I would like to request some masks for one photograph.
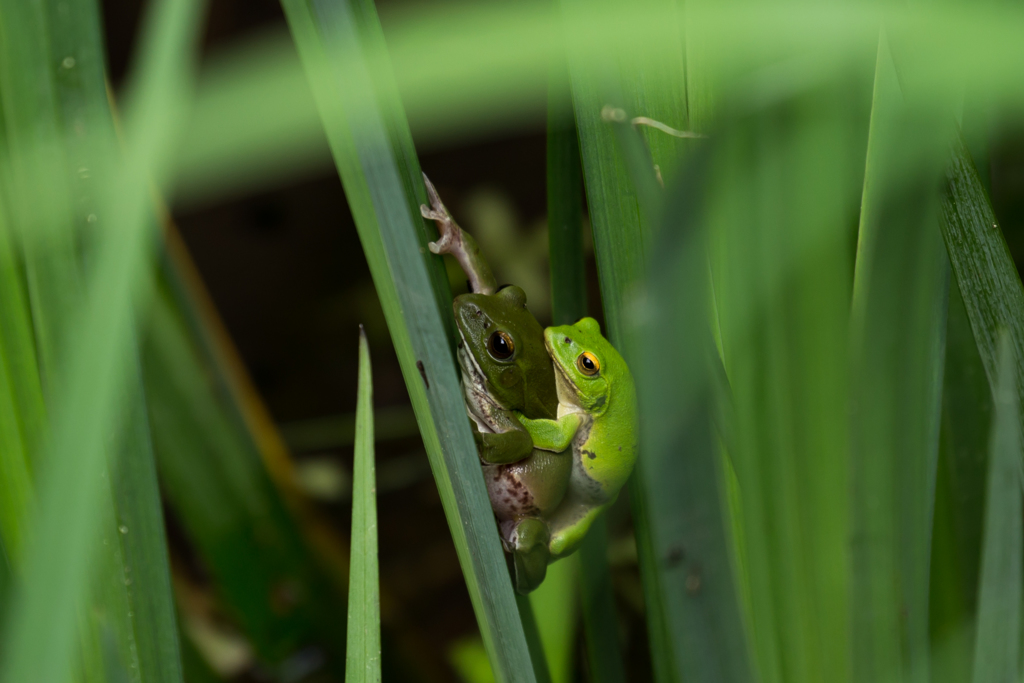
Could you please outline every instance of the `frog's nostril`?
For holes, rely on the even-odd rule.
[[[569,337],[565,337],[564,339],[564,343],[568,344],[571,343],[571,339]]]
[[[459,340],[457,347],[459,349],[463,349],[464,347],[464,341]]]

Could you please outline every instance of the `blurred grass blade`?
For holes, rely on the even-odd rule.
[[[684,24],[676,2],[662,5],[620,3],[617,13],[600,4],[584,4],[592,10],[573,26],[577,33],[590,35],[603,54],[622,61],[660,61],[673,71],[681,55],[656,53],[662,42],[644,39],[647,32],[659,37],[681,23],[686,31],[686,91],[667,112],[647,102],[617,103],[685,131],[685,116],[704,133],[709,122],[709,81],[726,89],[744,77],[743,92],[774,96],[780,92],[777,75],[794,75],[793,85],[842,76],[852,60],[864,65],[874,56],[868,45],[876,36],[880,10],[874,5],[832,5],[809,10],[805,3],[790,3],[738,13],[719,3],[687,2]],[[447,2],[433,7],[401,6],[388,13],[387,32],[400,91],[418,140],[428,142],[541,120],[548,66],[560,33],[554,28],[552,2],[483,5]],[[307,94],[300,89],[295,61],[275,40],[261,41],[266,50],[248,70],[223,62],[210,66],[219,72],[203,91],[201,108],[183,146],[187,191],[211,198],[215,193],[238,192],[257,183],[280,182],[284,174],[322,168],[327,154]],[[1019,103],[1019,70],[1024,54],[1016,38],[1024,29],[1021,17],[1009,6],[984,13],[953,5],[892,8],[902,28],[937,72],[949,75],[932,93],[973,78],[979,93]],[[782,52],[816,68],[809,72],[784,66],[758,77],[758,71]],[[656,78],[653,87],[638,88],[638,93],[683,88],[682,77],[666,85]],[[954,43],[934,37],[956,34],[962,38]],[[252,45],[239,49],[253,54]],[[662,134],[644,132],[651,139]]]
[[[959,504],[955,510],[957,557],[962,562],[960,583],[948,592],[960,600],[959,614],[973,616],[979,594],[975,589],[979,568],[981,512],[984,488],[980,481],[987,437],[981,423],[986,417],[988,397],[1002,391],[1000,358],[997,343],[1001,329],[1008,337],[1012,350],[1011,359],[1016,369],[1015,384],[1019,395],[1022,375],[1021,357],[1024,341],[1024,289],[986,192],[962,137],[956,137],[953,142],[947,173],[948,187],[941,201],[941,225],[948,255],[971,330],[970,355],[983,371],[986,380],[971,376],[971,393],[960,392],[956,395],[967,404],[956,409],[960,438],[955,441],[954,479],[950,486]],[[960,656],[950,664],[965,675],[973,669],[975,677],[986,666],[976,658],[983,652],[976,643],[972,654],[971,630],[961,629],[948,637],[955,640]],[[979,643],[980,631],[974,631],[974,642]],[[997,465],[990,461],[987,466],[992,471]],[[988,446],[991,460],[994,443]]]
[[[349,576],[347,659],[345,680],[354,683],[375,683],[381,680],[381,654],[376,493],[372,391],[372,378],[368,343],[364,332],[360,326],[359,355],[359,379],[356,418],[352,505],[351,568]]]
[[[534,681],[529,654],[479,465],[453,357],[454,323],[449,311],[451,299],[439,258],[426,257],[427,231],[417,206],[425,197],[411,138],[390,76],[380,28],[372,3],[283,0],[285,12],[313,90],[386,318],[428,454],[486,648],[498,681]]]
[[[38,445],[44,430],[45,410],[26,292],[20,277],[6,203],[0,200],[0,492],[0,538],[4,538],[10,558],[24,546],[24,534],[29,521],[29,505],[32,495],[30,452]]]
[[[604,334],[630,363],[635,356],[627,346],[625,307],[644,271],[644,248],[636,195],[617,149],[614,131],[601,117],[602,108],[608,104],[608,90],[621,100],[620,83],[608,83],[601,77],[616,78],[618,70],[606,60],[598,65],[590,61],[591,53],[581,34],[579,40],[567,45],[572,93],[589,215],[595,243],[595,252],[605,318]],[[652,663],[656,683],[672,683],[680,675],[673,657],[658,569],[660,563],[650,535],[651,502],[645,485],[643,445],[628,485],[641,572]],[[590,8],[579,0],[565,0],[561,4],[568,26],[584,21]],[[623,102],[610,103],[622,107]]]
[[[11,613],[3,650],[7,654],[0,668],[0,681],[61,681],[70,671],[74,641],[75,610],[81,605],[91,574],[102,508],[98,506],[108,435],[117,422],[130,365],[132,306],[144,269],[149,234],[150,180],[165,181],[170,144],[180,107],[186,103],[189,58],[199,22],[198,3],[184,1],[156,3],[144,36],[141,66],[137,74],[134,106],[126,120],[126,160],[114,176],[103,180],[98,193],[105,222],[93,260],[94,271],[85,290],[84,304],[73,315],[75,336],[65,340],[61,391],[54,396],[53,425],[41,471],[38,515],[34,521],[35,534],[24,563],[26,580]],[[42,230],[58,228],[57,223],[42,223]],[[5,104],[19,94],[6,92]],[[28,195],[38,199],[37,186]]]
[[[948,298],[949,268],[938,228],[938,201],[932,175],[941,169],[941,126],[933,113],[927,119],[905,101],[885,36],[880,39],[864,183],[853,298],[853,523],[854,527],[853,568],[854,681],[901,680],[923,683],[929,679],[928,582]]]
[[[1024,551],[1021,468],[1024,459],[1015,353],[1009,335],[1004,331],[999,337],[999,371],[989,458],[989,470],[985,518],[983,554],[980,575],[976,639],[972,683],[993,683],[1019,680],[1022,579],[1022,555]]]
[[[133,338],[129,359],[118,448],[108,479],[111,492],[101,497],[104,510],[103,550],[99,557],[91,612],[94,646],[103,650],[107,669],[112,665],[105,655],[118,653],[120,670],[133,670],[144,682],[174,683],[182,680],[178,636],[172,595],[166,535],[136,346]],[[116,150],[113,120],[108,100],[100,13],[94,3],[47,0],[49,64],[61,64],[54,77],[67,157],[79,166],[72,185],[77,201],[76,229],[88,228],[89,218],[103,211],[95,183],[103,176],[110,178],[111,161],[103,156]],[[74,291],[51,292],[62,297],[44,317],[53,322],[81,300],[81,290],[71,259],[48,264],[66,268],[61,285],[74,285]],[[50,242],[48,246],[73,257],[77,249],[73,233],[68,232],[63,243]],[[64,336],[59,327],[43,332],[55,338]],[[89,653],[83,653],[88,668]]]
[[[650,501],[650,526],[656,549],[660,581],[673,655],[684,680],[745,682],[753,679],[745,628],[741,613],[724,507],[725,474],[712,419],[712,368],[718,357],[707,322],[706,212],[712,150],[708,146],[693,155],[667,188],[663,225],[651,242],[648,254],[650,274],[643,299],[637,303],[636,334],[639,353],[634,365],[640,399],[645,485]],[[674,361],[667,365],[660,362],[658,349],[667,338],[672,340]],[[679,457],[680,445],[685,444],[686,458]],[[654,315],[646,312],[667,311],[668,315]],[[637,168],[636,173],[649,173],[648,169]]]
[[[99,560],[100,582],[107,585],[98,591],[100,605],[93,610],[106,615],[110,622],[110,634],[116,636],[122,665],[137,672],[144,683],[180,683],[182,679],[177,625],[170,576],[170,567],[162,506],[139,366],[133,351],[131,384],[128,388],[120,448],[120,461],[114,473],[112,485],[117,518],[110,521],[104,540],[111,538]],[[102,628],[106,619],[97,619],[96,623]]]
[[[619,638],[618,626],[619,620],[615,604],[611,574],[608,559],[608,530],[607,515],[601,515],[593,524],[578,552],[581,599],[581,607],[591,680],[595,683],[623,683],[627,680]]]
[[[675,268],[706,273],[703,256],[702,236],[688,235],[692,242],[670,242],[645,251],[645,240],[658,239],[665,199],[659,185],[666,178],[678,193],[689,192],[674,185],[681,152],[680,140],[656,131],[637,132],[627,122],[638,113],[685,130],[685,121],[677,120],[685,94],[666,84],[683,82],[681,47],[670,40],[660,47],[677,62],[629,64],[638,71],[617,82],[607,75],[619,73],[611,64],[583,64],[578,45],[570,60],[574,98],[607,327],[606,334],[622,351],[648,389],[639,384],[642,420],[641,453],[630,486],[656,680],[747,681],[752,675],[724,524],[717,443],[711,430],[711,418],[690,395],[670,398],[663,380],[668,375],[638,368],[645,358],[642,339],[652,333],[660,338],[687,339],[686,353],[703,359],[699,336],[709,318],[702,302],[652,304],[652,310],[703,311],[704,318],[686,318],[691,336],[661,336],[666,330],[627,333],[626,307],[637,308],[638,288],[645,271],[645,258],[660,258],[667,248],[680,263],[663,262],[664,273],[655,273],[648,294],[660,303],[661,286],[683,286],[670,279]],[[705,374],[692,368],[679,371],[677,393],[710,391]],[[676,443],[692,444],[692,453],[684,461],[671,456],[667,436],[671,428],[680,428]],[[682,424],[677,417],[651,418],[658,410],[681,404],[695,409]],[[666,217],[665,230],[679,233],[678,221],[690,226],[695,219],[690,213]],[[662,86],[640,89],[636,84],[641,74]],[[685,287],[703,293],[705,284],[687,280]],[[633,112],[614,106],[614,99],[633,104]]]
[[[582,216],[583,185],[578,138],[569,94],[565,92],[560,80],[552,77],[549,85],[546,154],[546,166],[549,254],[553,319],[553,325],[570,324],[587,315],[586,274]]]
[[[682,426],[676,417],[664,425],[677,424],[695,444],[693,456],[683,461],[670,457],[664,432],[652,431],[648,422],[656,403],[675,405],[660,383],[658,391],[639,388],[644,419],[640,458],[630,484],[655,676],[660,683],[677,679],[746,681],[751,675],[741,617],[731,570],[719,488],[708,481],[718,482],[718,447],[699,409]],[[626,308],[636,304],[637,288],[645,272],[645,240],[655,234],[663,200],[655,179],[656,172],[671,180],[679,155],[678,141],[654,130],[642,145],[640,134],[626,127],[632,113],[619,108],[608,123],[603,115],[611,97],[647,105],[642,113],[684,130],[684,122],[676,121],[684,95],[670,88],[652,88],[653,97],[644,100],[632,80],[630,90],[603,74],[617,72],[608,65],[583,64],[577,51],[570,60],[574,100],[580,134],[582,157],[609,338],[632,364],[644,358],[626,331]],[[699,375],[682,375],[689,383],[679,391],[707,389]],[[682,62],[662,68],[682,80]],[[692,600],[686,586],[700,585],[701,599]],[[689,324],[703,330],[709,317],[689,319]],[[652,273],[652,277],[666,277],[674,266],[665,265],[666,274]],[[694,523],[709,532],[693,535]],[[700,345],[689,349],[700,356]],[[654,381],[654,373],[645,375],[648,382]],[[654,438],[657,445],[647,444],[646,438]],[[698,260],[681,267],[696,267]]]
[[[535,616],[547,671],[551,673],[548,679],[553,683],[569,683],[574,680],[577,626],[579,619],[579,556],[574,556],[549,565],[544,582],[528,596]],[[617,620],[613,614],[609,626],[616,625]],[[617,642],[612,644],[617,647],[614,654],[618,654]],[[613,597],[609,590],[608,597]]]
[[[2,630],[5,623],[5,615],[8,604],[9,591],[12,578],[12,570],[9,556],[3,541],[2,537],[0,537],[0,639],[4,635]]]
[[[997,386],[998,368],[997,337],[1001,327],[1008,331],[1014,347],[1019,386],[1024,373],[1024,288],[981,181],[962,139],[954,140],[948,175],[948,192],[942,200],[943,232],[951,264],[958,283],[980,356],[991,387]]]
[[[973,630],[976,611],[985,501],[989,440],[992,422],[992,394],[956,281],[951,283],[947,336],[947,351],[944,378],[942,422],[936,492],[934,539],[930,585],[930,606],[931,636],[934,646],[932,673],[935,683],[957,683],[970,679],[972,666],[974,643]]]

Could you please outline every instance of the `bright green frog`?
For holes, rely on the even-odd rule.
[[[571,450],[572,470],[566,494],[557,508],[543,519],[527,519],[518,525],[510,540],[516,549],[517,576],[525,577],[518,583],[539,584],[549,562],[567,555],[576,550],[597,515],[613,503],[632,470],[637,454],[638,419],[635,388],[630,372],[621,356],[601,334],[598,323],[593,318],[584,318],[572,325],[547,328],[544,333],[546,347],[554,362],[559,403],[556,420],[518,417],[530,434],[535,447],[555,452]]]

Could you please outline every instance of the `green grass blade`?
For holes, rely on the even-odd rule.
[[[651,531],[658,551],[660,582],[674,657],[685,680],[749,682],[755,674],[751,668],[724,511],[725,474],[713,423],[712,361],[718,356],[707,324],[706,225],[710,148],[694,155],[667,189],[663,225],[652,241],[649,256],[650,276],[642,306],[644,310],[673,312],[666,315],[640,316],[636,333],[640,351],[635,369],[642,413],[641,442],[644,446],[646,489],[650,495]],[[672,339],[674,362],[662,364],[657,347],[664,339]],[[685,443],[685,457],[680,457],[680,445]]]
[[[157,3],[146,35],[134,106],[126,118],[126,162],[116,175],[104,183],[99,194],[108,222],[95,255],[94,272],[75,320],[81,324],[65,358],[66,378],[55,400],[53,427],[40,478],[39,508],[34,527],[35,535],[24,562],[26,580],[13,610],[3,649],[8,654],[0,669],[0,681],[62,680],[70,670],[76,609],[86,593],[101,510],[97,504],[102,491],[100,476],[108,432],[116,422],[126,374],[131,340],[131,308],[146,254],[150,179],[165,180],[170,140],[179,106],[188,100],[180,87],[187,81],[189,59],[198,24],[198,4],[186,1]]]
[[[0,540],[0,629],[1,629],[6,620],[4,619],[8,603],[9,592],[12,578],[12,569],[8,553],[1,537]],[[0,630],[0,637],[4,634]]]
[[[438,259],[426,260],[426,228],[416,206],[424,196],[411,138],[386,68],[382,51],[382,37],[372,4],[284,0],[285,13],[311,83],[393,340],[449,524],[483,638],[497,681],[534,680],[530,657],[492,515],[465,410],[452,351],[454,324],[450,312],[450,297]]]
[[[614,130],[601,117],[602,107],[606,104],[605,85],[588,63],[585,46],[569,44],[570,76],[589,215],[592,227],[605,321],[604,334],[629,360],[632,356],[624,346],[626,335],[625,309],[628,294],[641,279],[644,269],[643,242],[636,197],[625,166],[618,153]],[[648,522],[651,516],[643,472],[646,467],[642,450],[629,484],[630,499],[637,541],[655,680],[659,683],[671,683],[678,676],[666,623],[658,570],[657,550],[652,544]],[[575,20],[586,13],[586,7],[577,2],[563,4],[564,11]]]
[[[992,394],[958,287],[954,280],[950,287],[946,366],[944,374],[943,409],[937,482],[930,604],[931,637],[934,644],[932,674],[936,683],[957,683],[970,679],[972,667],[974,642],[973,625],[977,607],[978,572],[980,565],[989,441],[992,422]]]
[[[122,467],[103,467],[99,511],[104,551],[98,557],[90,604],[81,611],[82,673],[86,681],[99,680],[105,675],[104,653],[117,652],[122,666],[132,668],[145,681],[181,681],[162,514],[137,369],[130,360],[128,387],[122,400],[125,408],[118,441],[107,444],[121,453]],[[47,55],[33,54],[38,80],[49,82],[53,96],[37,99],[36,106],[48,108],[54,122],[59,122],[64,159],[77,167],[56,169],[69,178],[76,202],[74,217],[62,216],[74,230],[62,225],[43,240],[25,234],[22,242],[40,354],[45,363],[39,370],[49,382],[52,400],[61,383],[60,347],[68,344],[71,313],[82,299],[82,284],[77,252],[81,247],[75,233],[87,232],[91,217],[101,213],[99,187],[110,180],[110,159],[115,143],[104,75],[104,56],[98,11],[91,2],[42,2],[33,17],[35,30],[45,32]],[[17,98],[8,103],[8,112],[27,103]],[[53,182],[60,188],[64,179]]]
[[[135,377],[129,394],[130,400],[121,457],[114,486],[122,564],[113,575],[128,598],[128,613],[117,617],[131,628],[130,642],[134,649],[127,661],[137,660],[137,669],[145,683],[181,683],[182,677],[178,632],[170,576],[170,566],[160,492],[139,370],[137,365],[133,368]]]
[[[608,557],[608,539],[607,516],[601,516],[595,521],[579,550],[579,581],[581,592],[581,607],[591,678],[595,683],[623,683],[627,680],[617,627],[619,619],[616,609]]]
[[[347,659],[345,680],[354,683],[372,683],[381,681],[381,651],[376,498],[372,380],[368,343],[364,331],[360,327],[359,354],[359,382],[356,415],[356,429],[352,500],[351,567],[349,581]]]
[[[100,556],[92,613],[106,616],[93,618],[93,638],[98,631],[104,649],[108,633],[123,668],[135,670],[144,682],[174,683],[182,680],[177,628],[171,589],[164,522],[139,368],[133,341],[125,398],[117,465],[111,467],[111,497],[103,496],[104,507],[111,506],[104,527],[104,549]],[[50,64],[61,63],[54,77],[68,157],[87,169],[76,173],[72,187],[78,198],[75,228],[87,230],[92,216],[101,212],[100,199],[94,189],[97,179],[110,172],[104,156],[116,144],[104,70],[104,49],[98,8],[90,2],[47,1]],[[73,291],[60,293],[65,300],[52,303],[66,306],[81,299],[80,286]],[[65,284],[76,274],[70,262],[56,264],[70,269]],[[66,253],[75,254],[75,240],[67,239]],[[50,315],[67,312],[54,309]],[[56,337],[60,329],[49,331]]]
[[[549,565],[544,583],[528,596],[535,616],[544,655],[552,683],[569,683],[574,680],[577,627],[579,619],[579,556]],[[614,625],[616,621],[614,613],[609,625]]]
[[[751,675],[723,521],[719,479],[718,446],[711,431],[710,416],[698,410],[685,421],[687,443],[694,439],[694,453],[685,460],[671,457],[666,434],[679,420],[671,419],[659,427],[651,428],[646,415],[658,406],[676,405],[654,372],[639,375],[650,387],[638,386],[644,418],[641,455],[630,485],[656,681],[683,679],[744,681]],[[653,66],[641,62],[637,71],[662,86],[640,90],[623,75],[619,83],[602,74],[619,72],[612,64],[585,64],[578,51],[570,53],[571,79],[607,326],[606,334],[632,364],[644,358],[628,339],[626,308],[632,306],[645,271],[645,243],[660,221],[662,200],[655,177],[657,172],[671,183],[680,154],[679,140],[656,131],[644,133],[646,146],[626,122],[639,113],[684,130],[686,120],[678,120],[686,94],[665,84],[683,82],[681,48],[670,40],[660,46],[681,59],[675,64]],[[700,372],[681,371],[680,378],[689,384],[679,390],[700,392],[708,388]],[[608,103],[627,102],[633,109],[608,114]],[[705,533],[694,533],[694,527],[679,520],[697,520]],[[701,597],[695,600],[687,587],[697,585]],[[706,318],[688,320],[702,330]],[[665,273],[651,275],[668,278],[672,266],[664,265]],[[696,262],[686,262],[701,273],[707,270]],[[675,301],[664,310],[680,310]],[[700,345],[690,348],[700,357]],[[675,232],[676,224],[664,229]],[[610,126],[606,118],[619,122]]]
[[[948,171],[949,190],[942,202],[943,232],[952,268],[957,280],[981,359],[991,387],[997,385],[998,369],[997,339],[1000,328],[1008,329],[1014,347],[1019,379],[1024,371],[1021,358],[1024,351],[1024,287],[1001,232],[990,202],[963,141],[956,140]]]
[[[533,673],[538,683],[551,683],[550,671],[548,666],[544,644],[541,639],[541,635],[533,609],[531,597],[515,593],[517,607],[530,654]]]
[[[1024,548],[1021,466],[1023,456],[1017,366],[1013,346],[1008,334],[1004,332],[999,339],[999,376],[994,399],[995,409],[990,446],[988,486],[985,515],[983,552],[978,593],[978,614],[972,683],[990,683],[1019,680],[1021,639],[1022,555]]]
[[[0,206],[0,339],[0,492],[0,534],[12,555],[24,546],[24,532],[29,520],[29,503],[33,496],[31,477],[30,455],[33,445],[38,444],[44,429],[45,410],[26,294],[20,277],[4,206]]]
[[[549,90],[546,160],[549,251],[553,325],[570,324],[587,315],[586,278],[582,215],[583,185],[578,138],[571,105],[558,79],[552,78]]]
[[[935,121],[914,114],[902,93],[885,37],[880,41],[864,185],[853,298],[853,523],[854,527],[853,570],[854,679],[860,681],[895,680],[928,681],[928,586],[935,473],[937,459],[948,296],[948,263],[937,226],[938,209],[931,172],[939,171],[940,130]]]

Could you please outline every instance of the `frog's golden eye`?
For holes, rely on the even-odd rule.
[[[592,352],[584,352],[577,358],[577,367],[584,375],[591,376],[596,375],[600,369],[600,363],[597,357]]]
[[[488,350],[493,357],[498,360],[505,360],[511,358],[515,350],[515,346],[512,337],[506,332],[500,330],[493,333],[488,340]]]

